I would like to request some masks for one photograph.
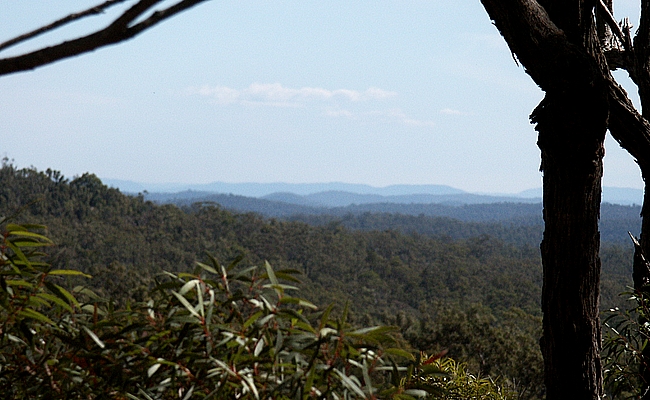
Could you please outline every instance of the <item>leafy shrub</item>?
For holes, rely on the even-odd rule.
[[[320,311],[313,303],[288,294],[297,289],[289,283],[297,281],[292,270],[274,271],[267,262],[263,268],[240,266],[240,258],[225,267],[211,256],[208,263],[198,263],[193,273],[166,273],[158,278],[155,288],[142,296],[146,301],[130,303],[122,308],[80,286],[68,291],[64,281],[67,277],[86,276],[78,271],[54,269],[44,261],[43,248],[53,244],[41,232],[44,227],[9,224],[2,218],[5,228],[0,247],[0,391],[9,398],[96,398],[139,399],[240,398],[261,399],[327,398],[338,399],[373,398],[411,399],[433,395],[439,398],[458,398],[505,399],[492,381],[469,376],[459,364],[449,359],[415,357],[403,349],[394,347],[393,328],[379,326],[356,329],[347,322],[347,308],[335,317],[332,306]]]
[[[429,365],[434,368],[439,370],[441,373],[426,378],[426,381],[434,387],[440,389],[441,394],[439,398],[448,400],[457,399],[503,400],[515,398],[515,394],[504,391],[492,378],[476,376],[468,372],[463,363],[459,363],[451,358],[436,358]]]
[[[641,371],[644,362],[643,351],[648,345],[650,337],[650,311],[649,307],[650,293],[650,287],[646,287],[642,290],[624,293],[635,305],[625,311],[618,308],[611,309],[604,313],[603,323],[604,327],[604,337],[602,354],[605,388],[607,393],[614,398],[641,398],[646,394],[642,393],[649,385],[644,381]]]

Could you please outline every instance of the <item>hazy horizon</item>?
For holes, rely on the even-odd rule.
[[[536,132],[528,116],[544,95],[519,65],[478,1],[333,1],[328,3],[254,0],[248,2],[226,1],[204,3],[127,42],[30,71],[0,77],[0,104],[4,113],[0,123],[0,155],[15,160],[16,166],[59,170],[69,178],[87,171],[101,177],[146,182],[358,182],[379,187],[395,184],[439,184],[480,193],[515,193],[541,186]],[[72,0],[65,2],[11,2],[0,16],[0,42],[88,7],[87,0]],[[643,188],[639,169],[630,156],[607,136],[604,186]],[[0,53],[6,56],[40,45],[54,44],[108,23],[128,2],[72,28],[58,30],[35,41]],[[629,16],[634,26],[638,20],[638,2],[616,1],[616,20]],[[636,102],[636,92],[624,73],[615,73]]]

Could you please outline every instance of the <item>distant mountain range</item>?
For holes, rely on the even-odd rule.
[[[147,191],[153,193],[173,193],[185,191],[190,191],[231,194],[253,197],[260,197],[275,193],[293,193],[299,195],[307,195],[321,192],[336,191],[360,194],[370,194],[386,196],[414,194],[429,194],[442,195],[467,193],[459,189],[444,185],[394,185],[383,187],[374,187],[369,185],[341,183],[340,182],[295,184],[287,183],[234,183],[216,182],[205,184],[184,184],[176,183],[146,184],[123,180],[101,179],[106,185],[118,188],[123,192],[130,193],[137,193]]]
[[[482,195],[461,192],[453,194],[406,194],[396,195],[362,194],[339,191],[326,191],[301,196],[291,193],[274,193],[261,197],[262,199],[285,202],[285,203],[315,207],[345,207],[351,205],[390,203],[401,204],[439,204],[452,205],[475,204],[504,203],[539,203],[542,198],[534,198]]]
[[[340,183],[299,185],[293,184],[214,184],[197,186],[204,187],[222,188],[222,193],[205,190],[187,189],[175,192],[141,192],[146,199],[158,203],[171,203],[185,208],[197,204],[215,204],[225,209],[239,213],[253,212],[265,217],[307,222],[316,225],[340,223],[352,229],[363,229],[385,225],[387,229],[400,229],[406,232],[429,232],[431,226],[454,224],[453,220],[465,223],[488,224],[492,235],[500,237],[514,229],[525,239],[535,243],[539,242],[543,228],[541,196],[541,189],[533,189],[514,195],[492,195],[468,193],[451,187],[432,185],[411,186],[407,185],[378,188],[362,185],[349,185]],[[640,206],[636,205],[642,201],[642,191],[635,189],[605,187],[600,223],[601,237],[604,241],[629,244],[628,230],[637,236],[641,227]],[[124,188],[144,188],[137,184],[121,185],[108,179],[106,183],[128,193]],[[365,193],[340,190],[319,190],[328,188],[357,189]],[[234,194],[255,192],[258,196]],[[281,188],[295,191],[273,191]],[[447,222],[441,222],[440,218],[447,218]],[[161,186],[150,186],[157,189]]]
[[[215,182],[207,184],[180,184],[176,183],[154,184],[145,184],[131,181],[104,179],[105,184],[117,188],[126,193],[147,193],[147,198],[160,202],[175,202],[171,199],[188,201],[192,199],[203,200],[214,194],[228,194],[255,198],[305,207],[344,207],[352,205],[383,203],[410,204],[441,204],[452,205],[506,203],[541,203],[542,189],[536,188],[513,194],[485,194],[471,193],[445,185],[394,185],[383,187],[374,187],[369,185],[340,183],[341,182],[300,184],[282,183],[233,183]],[[642,203],[643,193],[642,189],[606,187],[603,190],[603,201],[611,204],[630,205]]]

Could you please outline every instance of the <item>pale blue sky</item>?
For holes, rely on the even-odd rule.
[[[130,41],[31,71],[0,78],[0,155],[14,159],[17,166],[58,169],[70,177],[89,171],[100,177],[148,182],[346,182],[383,186],[393,184],[445,184],[469,191],[513,193],[542,185],[535,132],[527,117],[543,95],[515,61],[478,0],[410,1],[330,1],[214,0],[188,11]],[[0,42],[100,1],[0,0]],[[637,166],[611,139],[607,141],[605,186],[643,187]],[[33,44],[55,43],[68,35],[109,21],[98,16],[77,29],[65,30]],[[615,0],[616,17],[637,16],[638,0]]]

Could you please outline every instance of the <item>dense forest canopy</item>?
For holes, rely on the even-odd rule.
[[[541,272],[539,249],[528,240],[522,242],[507,239],[521,234],[521,228],[507,224],[465,222],[448,218],[429,218],[366,213],[337,219],[302,218],[308,221],[267,219],[254,213],[232,213],[215,204],[200,203],[187,206],[159,205],[144,200],[143,196],[127,196],[105,185],[94,175],[88,174],[69,180],[56,171],[41,172],[34,169],[18,169],[6,162],[0,170],[0,215],[10,215],[24,223],[38,222],[48,226],[49,235],[56,244],[49,261],[57,267],[82,271],[94,277],[87,283],[100,294],[114,299],[119,303],[139,300],[162,271],[189,272],[197,260],[204,259],[206,252],[225,262],[244,256],[242,264],[261,265],[266,259],[277,268],[301,271],[300,286],[309,300],[318,305],[335,304],[340,310],[348,301],[357,322],[367,324],[381,323],[400,326],[402,335],[414,348],[426,351],[450,350],[450,354],[481,373],[504,376],[512,381],[524,382],[530,398],[540,395],[541,365],[537,346],[540,318]],[[605,243],[602,249],[603,267],[603,309],[626,304],[619,295],[630,283],[632,248],[618,243]],[[402,221],[403,227],[389,229],[389,221]]]
[[[485,233],[463,238],[412,229],[378,230],[369,214],[361,231],[334,220],[322,226],[293,221],[266,220],[254,214],[233,214],[214,205],[158,206],[105,187],[98,178],[88,173],[69,182],[56,171],[19,170],[3,162],[1,178],[8,178],[0,193],[0,213],[4,231],[1,263],[10,279],[0,277],[3,306],[8,313],[2,329],[3,345],[23,349],[29,362],[56,340],[78,341],[82,336],[59,334],[34,339],[49,329],[79,329],[72,317],[77,301],[62,287],[48,282],[51,293],[43,292],[49,274],[69,276],[68,285],[88,272],[101,278],[94,284],[99,292],[115,299],[101,314],[113,316],[113,302],[126,304],[125,312],[131,312],[131,300],[142,306],[150,324],[159,321],[180,329],[175,352],[188,350],[179,346],[193,326],[204,328],[192,334],[210,354],[212,313],[205,314],[203,293],[214,296],[214,288],[225,288],[224,314],[240,315],[235,299],[266,309],[265,322],[276,318],[285,291],[265,258],[281,266],[284,275],[300,270],[305,278],[301,284],[318,303],[354,298],[353,307],[368,320],[396,323],[407,344],[417,349],[447,346],[483,373],[501,373],[520,397],[542,396],[538,356],[524,360],[514,349],[531,347],[523,343],[535,336],[535,319],[541,305],[543,334],[540,343],[544,361],[544,381],[547,398],[603,398],[601,355],[600,290],[605,294],[617,285],[618,270],[628,270],[618,256],[627,253],[620,245],[602,246],[599,228],[605,134],[607,130],[638,161],[644,180],[649,176],[650,132],[646,111],[639,113],[609,71],[624,68],[638,87],[642,105],[648,105],[650,14],[647,2],[641,2],[640,26],[633,40],[627,19],[618,24],[613,16],[613,1],[481,0],[483,6],[515,56],[546,96],[530,116],[537,129],[543,176],[544,233],[539,253],[525,242],[511,243]],[[0,75],[26,70],[129,39],[202,0],[181,0],[174,5],[146,14],[159,0],[142,0],[130,6],[107,27],[60,44],[0,60]],[[273,289],[279,303],[273,306],[263,297],[231,297],[224,269],[215,261],[204,270],[224,277],[222,285],[208,283],[202,274],[166,274],[180,290],[170,292],[184,308],[164,299],[159,306],[147,296],[151,287],[161,288],[158,277],[168,266],[181,271],[205,249],[222,259],[266,264],[266,274],[247,276],[251,289]],[[646,256],[650,251],[650,191],[645,190],[642,231],[635,245],[633,277],[637,310],[643,317],[647,303],[644,294],[650,274]],[[253,378],[257,369],[239,371],[217,359],[209,360],[220,367],[205,372],[222,376],[223,385],[199,388],[208,398],[223,389],[231,376],[246,384],[234,393],[259,397]],[[374,397],[367,360],[379,362],[381,356],[347,347],[353,357],[344,360],[362,368],[365,387],[337,369],[344,390]],[[102,11],[121,0],[106,2],[0,44],[2,49]],[[50,239],[31,230],[42,226],[6,223],[18,216],[30,222],[45,222],[54,229],[59,248],[50,261],[67,269],[51,270],[36,248],[50,246]],[[173,380],[193,376],[181,363],[169,362],[177,371],[145,393],[174,393]],[[318,334],[301,312],[291,309],[307,328],[319,349],[334,322],[321,320]],[[648,393],[650,348],[642,340],[639,383]],[[37,310],[53,302],[65,310],[58,324]],[[262,354],[266,339],[258,337],[252,353],[245,338],[234,346],[253,354],[252,363]],[[58,358],[37,365],[46,371],[52,390],[62,392],[58,382],[52,379],[50,367],[58,371]],[[311,383],[312,371],[305,385],[299,384],[291,394],[323,394]],[[28,377],[37,373],[14,361],[0,376],[11,377],[14,366]],[[101,370],[103,362],[84,370],[72,357],[78,376]],[[261,311],[241,320],[241,330],[257,324]],[[87,335],[103,350],[107,344],[84,324]],[[165,360],[159,357],[146,371],[150,379]],[[509,315],[527,322],[510,332]],[[177,391],[184,399],[192,396],[195,385]],[[134,328],[130,324],[108,334],[112,338]],[[195,288],[196,308],[183,296]],[[156,311],[168,307],[170,319],[156,317]],[[95,302],[92,326],[96,329],[100,313]],[[396,383],[386,389],[394,394],[406,388]],[[284,386],[274,370],[268,382]],[[277,362],[282,340],[269,355]],[[255,287],[257,278],[269,280],[268,287]],[[431,359],[421,362],[422,354],[411,366],[424,367]],[[290,317],[282,324],[291,331],[295,326]],[[521,376],[522,365],[537,373]],[[4,330],[19,326],[18,337]],[[419,373],[407,373],[407,379],[420,379]],[[346,332],[340,320],[334,332]],[[393,377],[398,381],[398,368],[393,362]],[[118,321],[101,320],[117,329]],[[319,371],[331,372],[328,361]],[[378,329],[354,333],[360,337]],[[326,383],[324,398],[333,389]],[[154,345],[171,342],[149,340]],[[643,328],[644,317],[635,320]],[[461,333],[469,325],[471,335]]]

